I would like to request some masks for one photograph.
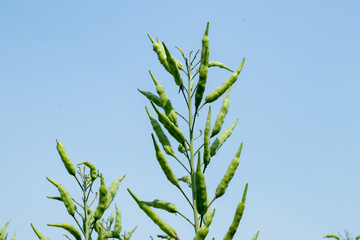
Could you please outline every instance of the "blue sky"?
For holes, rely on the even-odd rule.
[[[49,177],[63,184],[75,198],[80,199],[77,185],[64,169],[56,151],[55,138],[62,142],[75,164],[85,160],[93,162],[104,175],[107,184],[126,174],[114,201],[122,211],[123,229],[128,230],[138,225],[132,239],[149,239],[162,232],[139,209],[126,191],[127,186],[142,199],[150,200],[157,198],[172,201],[190,217],[191,213],[178,192],[168,183],[156,162],[150,135],[152,130],[144,108],[149,102],[135,90],[156,91],[147,70],[152,71],[166,89],[175,108],[184,113],[183,100],[169,75],[158,62],[146,33],[163,40],[176,58],[182,57],[174,46],[179,46],[187,53],[200,48],[206,22],[210,21],[210,59],[220,61],[235,69],[245,56],[246,62],[238,80],[231,90],[229,113],[224,123],[227,127],[238,117],[239,122],[232,136],[224,145],[207,171],[208,191],[212,194],[241,141],[245,142],[239,168],[224,197],[215,202],[216,214],[209,234],[217,239],[222,238],[231,222],[237,204],[240,200],[245,183],[249,184],[246,210],[235,239],[250,239],[260,229],[259,239],[320,239],[326,234],[346,230],[360,235],[359,205],[360,131],[360,67],[359,1],[222,1],[125,1],[12,1],[0,0],[0,149],[1,173],[0,226],[10,219],[9,235],[16,229],[18,239],[36,238],[30,227],[31,222],[46,236],[55,239],[65,238],[62,231],[48,227],[47,223],[68,222],[73,223],[62,205],[45,197],[58,193],[45,177]],[[191,229],[181,217],[158,213],[176,229],[182,239],[193,238]],[[215,88],[229,76],[224,70],[210,70],[206,93]],[[206,110],[199,114],[198,128],[204,128]],[[176,175],[184,174],[175,162],[171,162]],[[213,104],[213,113],[217,112],[221,105]]]

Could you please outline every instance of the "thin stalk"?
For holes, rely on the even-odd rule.
[[[204,145],[205,144],[202,144],[195,153],[194,156],[199,152]]]
[[[181,90],[185,100],[188,107],[188,108],[192,106],[189,106],[189,103],[187,99],[183,89]],[[187,92],[188,92],[191,90],[189,89]],[[190,86],[189,85],[189,87],[190,87]]]
[[[184,120],[186,120],[184,121],[188,123],[187,119],[181,115],[181,114],[176,111],[176,114]]]
[[[176,212],[191,224],[191,225],[195,227],[195,225],[187,218],[181,213],[180,212]]]
[[[180,164],[181,164],[184,169],[190,174],[191,174],[191,173],[181,161],[180,161],[174,154],[170,156],[174,157],[179,163]]]
[[[178,188],[184,196],[192,208],[194,209],[194,207],[189,199],[180,186],[178,186]]]

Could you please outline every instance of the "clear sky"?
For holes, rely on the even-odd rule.
[[[360,108],[360,1],[305,0],[301,1],[171,1],[48,1],[41,0],[25,1],[0,0],[0,188],[0,225],[11,219],[8,231],[11,236],[16,228],[18,239],[36,239],[29,223],[34,224],[43,235],[55,239],[66,239],[61,230],[47,227],[47,223],[68,222],[73,223],[62,204],[45,198],[50,195],[57,195],[57,191],[44,177],[49,177],[63,184],[75,199],[80,197],[78,186],[64,168],[55,148],[55,138],[62,142],[74,163],[87,160],[95,164],[105,177],[106,185],[126,174],[114,201],[122,212],[123,229],[129,230],[138,225],[132,239],[151,239],[161,232],[136,205],[127,192],[127,186],[141,198],[147,200],[158,198],[173,202],[190,217],[191,213],[179,192],[168,183],[156,161],[150,135],[152,130],[144,108],[149,103],[136,89],[156,91],[147,70],[152,71],[166,89],[176,109],[185,113],[182,96],[178,94],[171,77],[158,62],[146,33],[164,40],[176,59],[182,57],[174,46],[179,46],[187,53],[200,48],[206,22],[210,21],[210,60],[222,61],[235,70],[244,56],[246,60],[243,70],[230,95],[230,109],[224,124],[228,126],[238,117],[239,122],[231,137],[223,146],[206,173],[209,192],[211,196],[240,143],[245,142],[239,168],[224,197],[215,202],[216,213],[209,235],[221,240],[227,230],[246,183],[249,183],[246,209],[235,239],[250,239],[260,229],[259,239],[274,240],[322,239],[325,234],[347,231],[360,235]],[[158,213],[176,229],[182,239],[193,239],[192,229],[181,217]],[[207,94],[229,76],[225,70],[210,69]],[[199,114],[198,128],[203,128],[206,110]],[[176,174],[183,175],[183,171],[174,161],[170,161]],[[213,113],[217,112],[221,105],[213,104]]]

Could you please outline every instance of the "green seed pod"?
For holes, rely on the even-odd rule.
[[[218,198],[222,196],[225,192],[227,188],[229,183],[233,177],[237,168],[239,164],[239,158],[242,150],[243,144],[242,142],[238,150],[234,159],[230,163],[226,172],[218,186],[217,186],[215,194],[215,198]]]
[[[122,239],[119,233],[118,233],[114,231],[107,231],[102,233],[102,238],[105,239],[113,238],[118,239]]]
[[[62,161],[63,161],[65,167],[69,174],[75,176],[76,171],[73,165],[64,148],[62,144],[57,140],[56,139],[57,145],[57,150],[60,156]]]
[[[97,240],[103,240],[104,239],[103,236],[103,232],[104,232],[102,227],[98,227],[97,230],[98,235]],[[96,227],[96,225],[102,223],[99,221],[97,221],[95,225]]]
[[[205,99],[205,103],[210,103],[216,100],[237,80],[238,76],[242,69],[245,59],[245,57],[237,70],[224,82],[218,87],[210,93],[208,95]]]
[[[172,136],[181,144],[185,142],[185,138],[183,133],[181,132],[179,128],[178,128],[170,121],[166,115],[159,111],[157,107],[151,102],[152,105],[158,116],[158,119]]]
[[[78,230],[73,226],[67,223],[59,223],[57,224],[46,224],[49,226],[62,228],[69,232],[69,233],[73,235],[76,240],[81,240],[81,236]]]
[[[180,181],[187,183],[188,187],[192,188],[190,187],[192,186],[191,181],[191,176],[187,175],[188,176],[184,176],[178,179]]]
[[[159,40],[158,38],[157,41],[153,41],[155,40],[148,34],[148,36],[151,41],[153,45],[153,50],[157,53],[158,57],[158,58],[160,62],[169,73],[172,74],[172,72],[169,66],[167,61],[166,56],[165,50],[163,46]],[[176,62],[176,64],[179,69],[183,69],[182,63],[177,60],[175,60]]]
[[[169,68],[170,68],[170,72],[173,76],[176,84],[177,85],[181,88],[183,84],[183,81],[178,68],[177,63],[174,57],[171,55],[164,42],[162,42],[166,54],[166,58]]]
[[[206,213],[208,206],[208,197],[206,187],[205,179],[204,175],[201,170],[200,163],[200,153],[199,151],[198,156],[199,156],[195,176],[196,196],[196,206],[197,210],[200,215],[204,215]]]
[[[75,212],[75,208],[76,209],[71,197],[67,190],[66,191],[65,187],[58,183],[54,181],[47,177],[47,180],[51,182],[51,183],[57,187],[63,201],[65,206],[67,209],[68,213],[72,216],[74,216]]]
[[[219,67],[227,70],[231,72],[233,72],[233,70],[232,70],[226,66],[225,65],[224,63],[213,61],[209,61],[208,67]]]
[[[216,120],[214,127],[212,131],[211,137],[212,137],[219,133],[223,124],[224,120],[229,108],[229,96],[231,87],[229,87],[227,91],[227,93],[223,101],[222,106]]]
[[[114,209],[111,214],[109,221],[109,225],[108,230],[110,230],[115,217],[115,209]]]
[[[157,160],[158,160],[159,164],[168,180],[174,185],[178,187],[179,187],[178,179],[177,178],[173,172],[168,162],[165,157],[165,156],[161,151],[159,147],[153,134],[151,134],[153,141],[154,146]]]
[[[165,111],[165,113],[170,120],[171,121],[176,125],[177,125],[177,118],[175,110],[172,105],[170,100],[167,95],[164,88],[155,78],[151,72],[150,70],[149,72],[156,86],[156,88],[157,92],[160,97],[164,111]]]
[[[199,106],[203,97],[204,92],[207,79],[208,66],[209,62],[209,41],[208,34],[209,26],[209,22],[208,22],[204,36],[202,40],[201,61],[198,85],[195,94],[195,109],[198,109]]]
[[[204,240],[206,237],[209,231],[209,227],[212,221],[213,217],[215,213],[215,208],[212,213],[203,226],[201,227],[200,228],[193,239],[194,240]]]
[[[98,174],[95,166],[89,162],[88,161],[84,161],[76,165],[81,165],[83,164],[87,166],[88,168],[89,166],[90,171],[90,175],[92,180],[94,181],[98,176]]]
[[[136,226],[135,228],[130,231],[131,232],[125,233],[124,240],[129,240],[131,237],[133,233],[137,228]]]
[[[212,158],[220,148],[225,141],[229,138],[232,133],[232,131],[235,127],[238,121],[238,118],[231,126],[230,128],[223,131],[211,145],[210,150],[210,154]]]
[[[224,238],[224,240],[232,240],[235,234],[241,219],[244,211],[245,205],[246,196],[247,192],[248,184],[246,184],[244,192],[242,198],[241,202],[238,204],[237,208],[233,221],[228,230]]]
[[[340,239],[337,235],[331,234],[326,235],[324,238],[334,238],[338,240],[340,240]]]
[[[94,213],[93,215],[95,220],[101,219],[101,218],[103,214],[107,208],[106,203],[107,205],[107,189],[105,184],[104,181],[102,174],[100,176],[101,180],[101,184],[99,190],[99,202],[96,209],[95,208]]]
[[[141,93],[151,101],[155,103],[157,105],[162,108],[163,106],[162,102],[161,101],[160,97],[159,97],[154,94],[150,92],[146,92],[142,90],[138,89],[139,92]]]
[[[204,167],[206,170],[206,168],[210,162],[211,157],[210,152],[210,138],[211,120],[211,106],[209,106],[209,109],[208,114],[204,131],[204,158],[203,156]]]
[[[7,227],[10,222],[10,220],[4,224],[1,229],[0,234],[0,240],[2,240],[6,239],[5,236],[5,232]]]
[[[37,228],[36,230],[32,223],[31,222],[31,226],[33,230],[39,239],[40,240],[51,240],[49,238],[45,237],[41,234],[39,234],[41,233],[37,231]]]
[[[14,233],[11,239],[11,240],[15,240],[16,232],[15,230]]]
[[[258,234],[259,236],[259,231],[257,231],[257,232],[252,239],[253,240],[257,240]]]
[[[115,220],[114,231],[120,234],[122,228],[121,223],[121,214],[117,207],[116,203],[115,205],[116,211],[116,216]]]
[[[106,198],[107,200],[106,205],[106,209],[109,208],[109,207],[113,200],[116,194],[119,187],[120,182],[124,179],[125,175],[120,178],[113,181],[109,188],[107,192],[107,196]]]
[[[145,107],[146,110],[150,120],[152,126],[165,152],[169,155],[174,156],[174,152],[170,142],[166,135],[163,131],[160,125],[157,120],[153,118],[147,107]]]
[[[136,202],[137,202],[138,205],[155,224],[159,226],[159,228],[163,231],[168,235],[172,237],[177,239],[177,234],[175,230],[170,226],[163,221],[151,208],[146,205],[140,200],[128,189],[127,188],[128,191]]]
[[[141,201],[148,206],[160,209],[162,209],[168,212],[173,213],[177,213],[178,211],[176,207],[173,203],[167,202],[163,200],[156,199],[152,201]]]

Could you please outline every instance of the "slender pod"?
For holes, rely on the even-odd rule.
[[[209,93],[205,99],[205,103],[210,103],[216,100],[236,81],[242,69],[245,59],[245,57],[237,70],[224,82],[218,87],[210,93]]]
[[[215,209],[214,209],[210,216],[205,222],[205,224],[201,227],[200,228],[197,232],[194,238],[192,239],[195,240],[204,240],[206,237],[209,231],[209,227],[212,221],[213,217],[215,213]]]
[[[60,201],[63,202],[63,199],[59,196],[47,196],[47,198]]]
[[[75,176],[76,171],[75,168],[72,163],[63,146],[58,140],[56,140],[57,146],[57,150],[65,167],[69,174]]]
[[[93,215],[95,220],[96,221],[102,217],[104,213],[107,208],[107,193],[108,191],[104,182],[104,180],[102,174],[100,176],[101,180],[101,184],[99,188],[99,201],[97,206],[95,210]]]
[[[0,240],[4,240],[5,238],[5,232],[7,227],[10,222],[10,220],[4,224],[1,229],[0,234]]]
[[[87,161],[84,161],[76,165],[81,165],[83,164],[88,167],[89,167],[90,171],[90,175],[92,180],[95,180],[98,176],[98,174],[95,166],[91,163]]]
[[[161,101],[160,97],[159,97],[156,95],[150,92],[147,92],[140,89],[137,90],[141,93],[151,101],[155,103],[158,106],[162,108],[163,106],[162,102]]]
[[[153,49],[156,53],[160,62],[169,73],[172,74],[172,73],[167,61],[166,56],[165,50],[163,46],[159,40],[158,38],[156,42],[148,33],[148,36],[151,41],[153,45]],[[177,65],[179,69],[183,69],[182,63],[177,60],[175,60]]]
[[[152,201],[141,201],[148,206],[160,209],[162,209],[168,212],[173,213],[177,213],[178,211],[175,205],[174,204],[163,200],[156,199]]]
[[[232,132],[232,131],[235,127],[238,121],[238,118],[231,126],[230,128],[223,131],[216,139],[211,145],[210,150],[210,154],[212,158],[220,148],[225,141],[231,136]]]
[[[15,240],[16,232],[15,230],[14,233],[11,239],[11,240]]]
[[[247,193],[248,184],[246,184],[244,192],[242,198],[241,202],[238,204],[235,215],[234,216],[233,221],[228,230],[224,238],[224,240],[232,240],[236,232],[243,214],[245,206],[246,195]]]
[[[324,238],[334,238],[338,240],[340,240],[340,239],[337,235],[331,234],[326,235]]]
[[[177,238],[177,234],[175,230],[170,226],[167,224],[149,207],[136,197],[130,190],[131,189],[127,189],[130,194],[137,203],[138,205],[145,213],[155,224],[159,226],[159,228],[163,231],[168,235],[174,238]]]
[[[252,239],[253,240],[257,240],[258,234],[259,236],[259,232],[258,230]]]
[[[71,197],[67,190],[66,191],[65,187],[58,183],[54,181],[47,177],[47,180],[51,182],[51,183],[57,187],[65,206],[67,209],[68,213],[72,216],[76,215],[75,214],[75,209],[76,209]]]
[[[118,239],[122,239],[119,233],[114,231],[107,231],[102,233],[102,238],[105,239],[113,238]]]
[[[202,100],[205,89],[205,84],[206,86],[208,68],[209,60],[209,42],[208,33],[209,27],[209,23],[208,21],[207,26],[202,40],[201,61],[199,73],[199,79],[197,87],[195,94],[195,109],[199,109],[198,108]]]
[[[191,176],[189,175],[185,175],[187,176],[184,176],[178,179],[178,180],[183,182],[186,183],[187,183],[188,187],[192,188],[190,187],[192,186],[191,181]]]
[[[223,124],[224,120],[229,108],[229,96],[231,87],[229,87],[227,91],[227,93],[223,101],[222,106],[215,122],[215,124],[211,134],[211,138],[212,137],[219,133]]]
[[[177,63],[174,57],[171,55],[164,42],[162,42],[166,55],[166,59],[171,72],[169,72],[173,75],[176,85],[177,85],[181,88],[183,84],[183,81],[178,68]]]
[[[180,153],[184,153],[188,151],[190,151],[190,146],[186,143],[185,142],[185,146],[184,148],[183,144],[179,144],[178,146],[178,150]]]
[[[41,234],[40,233],[33,225],[31,222],[31,226],[33,230],[39,239],[40,240],[51,240],[49,238],[45,237]]]
[[[130,231],[129,232],[125,234],[124,239],[125,240],[129,240],[131,237],[133,233],[137,228],[136,226],[135,228]]]
[[[107,195],[106,200],[107,198],[106,206],[106,210],[109,207],[113,200],[116,194],[119,187],[120,182],[125,178],[125,175],[120,178],[113,181],[110,186],[107,192]]]
[[[170,121],[166,115],[159,111],[157,107],[151,102],[152,105],[158,116],[158,119],[163,125],[167,130],[171,136],[172,135],[179,143],[183,144],[185,142],[185,138],[183,133],[180,130],[180,129],[175,126],[175,124]]]
[[[218,198],[222,196],[225,192],[227,188],[229,183],[233,177],[237,168],[239,164],[239,158],[242,150],[243,144],[242,142],[241,144],[236,154],[236,155],[230,163],[226,172],[221,181],[218,185],[216,189],[215,196],[215,198]]]
[[[117,206],[115,203],[116,215],[115,220],[114,231],[118,233],[120,233],[122,228],[121,223],[121,213],[117,207]]]
[[[204,169],[206,169],[206,168],[210,162],[211,157],[210,152],[210,138],[211,120],[211,106],[209,106],[209,109],[208,114],[204,131],[204,155],[203,159],[204,165]]]
[[[170,142],[168,138],[164,132],[163,131],[160,125],[157,120],[153,118],[147,107],[145,107],[147,113],[151,123],[152,127],[160,142],[161,143],[164,150],[168,155],[174,155],[174,152]]]
[[[215,61],[209,61],[208,67],[219,67],[227,70],[231,72],[233,72],[233,70],[232,70],[225,65],[224,63]]]
[[[201,170],[200,163],[200,151],[198,154],[199,157],[198,158],[197,167],[195,175],[196,197],[196,204],[197,210],[200,215],[204,215],[206,213],[208,206],[208,196],[206,188],[205,178],[204,175]]]
[[[178,180],[176,176],[173,172],[168,162],[165,157],[165,156],[161,151],[159,147],[153,134],[151,134],[155,150],[156,156],[157,159],[165,175],[170,182],[174,185],[178,187],[179,187],[179,185]]]
[[[171,121],[176,125],[177,125],[177,118],[175,110],[172,105],[170,100],[167,95],[164,88],[156,79],[151,72],[150,70],[149,72],[156,86],[156,88],[157,92],[160,97],[165,113],[170,120]]]
[[[110,230],[113,222],[115,218],[115,208],[112,212],[110,217],[109,222],[108,230]]]
[[[49,226],[62,228],[69,232],[69,233],[73,235],[76,240],[81,240],[81,236],[78,230],[73,226],[67,223],[58,223],[56,224],[46,224]]]

